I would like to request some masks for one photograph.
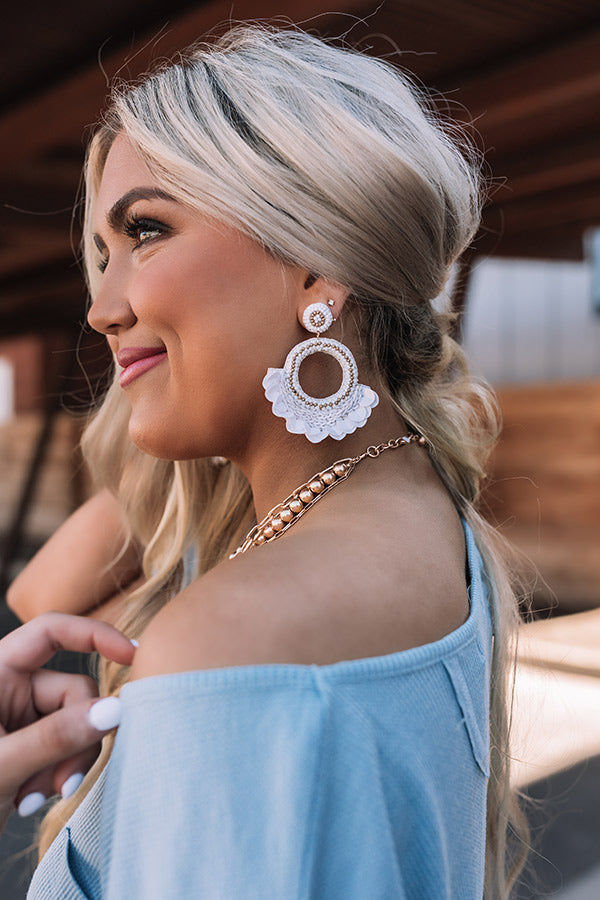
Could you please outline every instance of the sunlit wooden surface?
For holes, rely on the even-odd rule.
[[[512,742],[513,784],[522,786],[568,768],[589,757],[600,755],[600,609],[522,626],[519,641],[519,659],[515,682],[515,700]]]
[[[577,382],[503,388],[498,391],[504,422],[502,436],[492,459],[492,478],[485,498],[493,519],[501,525],[503,532],[538,568],[540,575],[536,591],[538,606],[557,607],[562,611],[575,611],[600,606],[600,381]]]

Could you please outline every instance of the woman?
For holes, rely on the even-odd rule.
[[[106,335],[119,368],[117,378],[85,436],[85,449],[101,489],[112,491],[127,534],[115,571],[124,584],[135,577],[137,547],[143,552],[143,583],[122,601],[118,627],[141,642],[132,666],[101,665],[101,693],[121,693],[123,721],[76,794],[51,809],[42,828],[41,857],[29,898],[77,897],[476,898],[506,896],[513,876],[505,875],[506,823],[522,827],[508,784],[506,681],[517,611],[491,530],[472,508],[495,427],[489,394],[468,377],[462,353],[448,335],[449,319],[432,305],[477,228],[480,196],[476,165],[401,74],[390,65],[299,33],[244,25],[117,95],[89,150],[84,248],[91,295],[90,326]]]

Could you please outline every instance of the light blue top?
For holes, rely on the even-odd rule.
[[[483,893],[486,793],[489,764],[488,703],[492,627],[482,576],[482,563],[469,529],[465,525],[470,575],[470,615],[463,625],[439,641],[393,654],[326,665],[253,665],[168,674],[130,682],[122,688],[123,714],[111,759],[102,776],[48,850],[31,883],[28,900],[376,900],[481,900]]]

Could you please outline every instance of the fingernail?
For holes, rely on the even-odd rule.
[[[135,639],[130,639],[130,643],[136,648],[140,647],[139,646],[139,642]]]
[[[66,779],[61,788],[61,796],[65,799],[71,797],[77,790],[81,784],[84,778],[83,772],[76,772]]]
[[[18,812],[21,817],[26,817],[31,815],[38,811],[43,806],[47,799],[43,793],[39,792],[32,792],[24,797],[19,804],[18,808]]]
[[[121,703],[119,698],[115,696],[110,696],[97,701],[89,710],[88,714],[89,720],[93,727],[100,731],[106,731],[115,727],[119,724],[121,716]]]

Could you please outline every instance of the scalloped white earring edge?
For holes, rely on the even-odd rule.
[[[318,443],[328,437],[340,440],[365,425],[372,411],[379,403],[379,395],[367,385],[360,384],[356,385],[357,401],[345,413],[333,422],[319,424],[307,421],[298,408],[291,407],[288,401],[287,380],[285,369],[269,368],[262,382],[266,398],[272,405],[272,411],[274,415],[285,420],[287,431],[294,434],[304,434],[311,443]]]

